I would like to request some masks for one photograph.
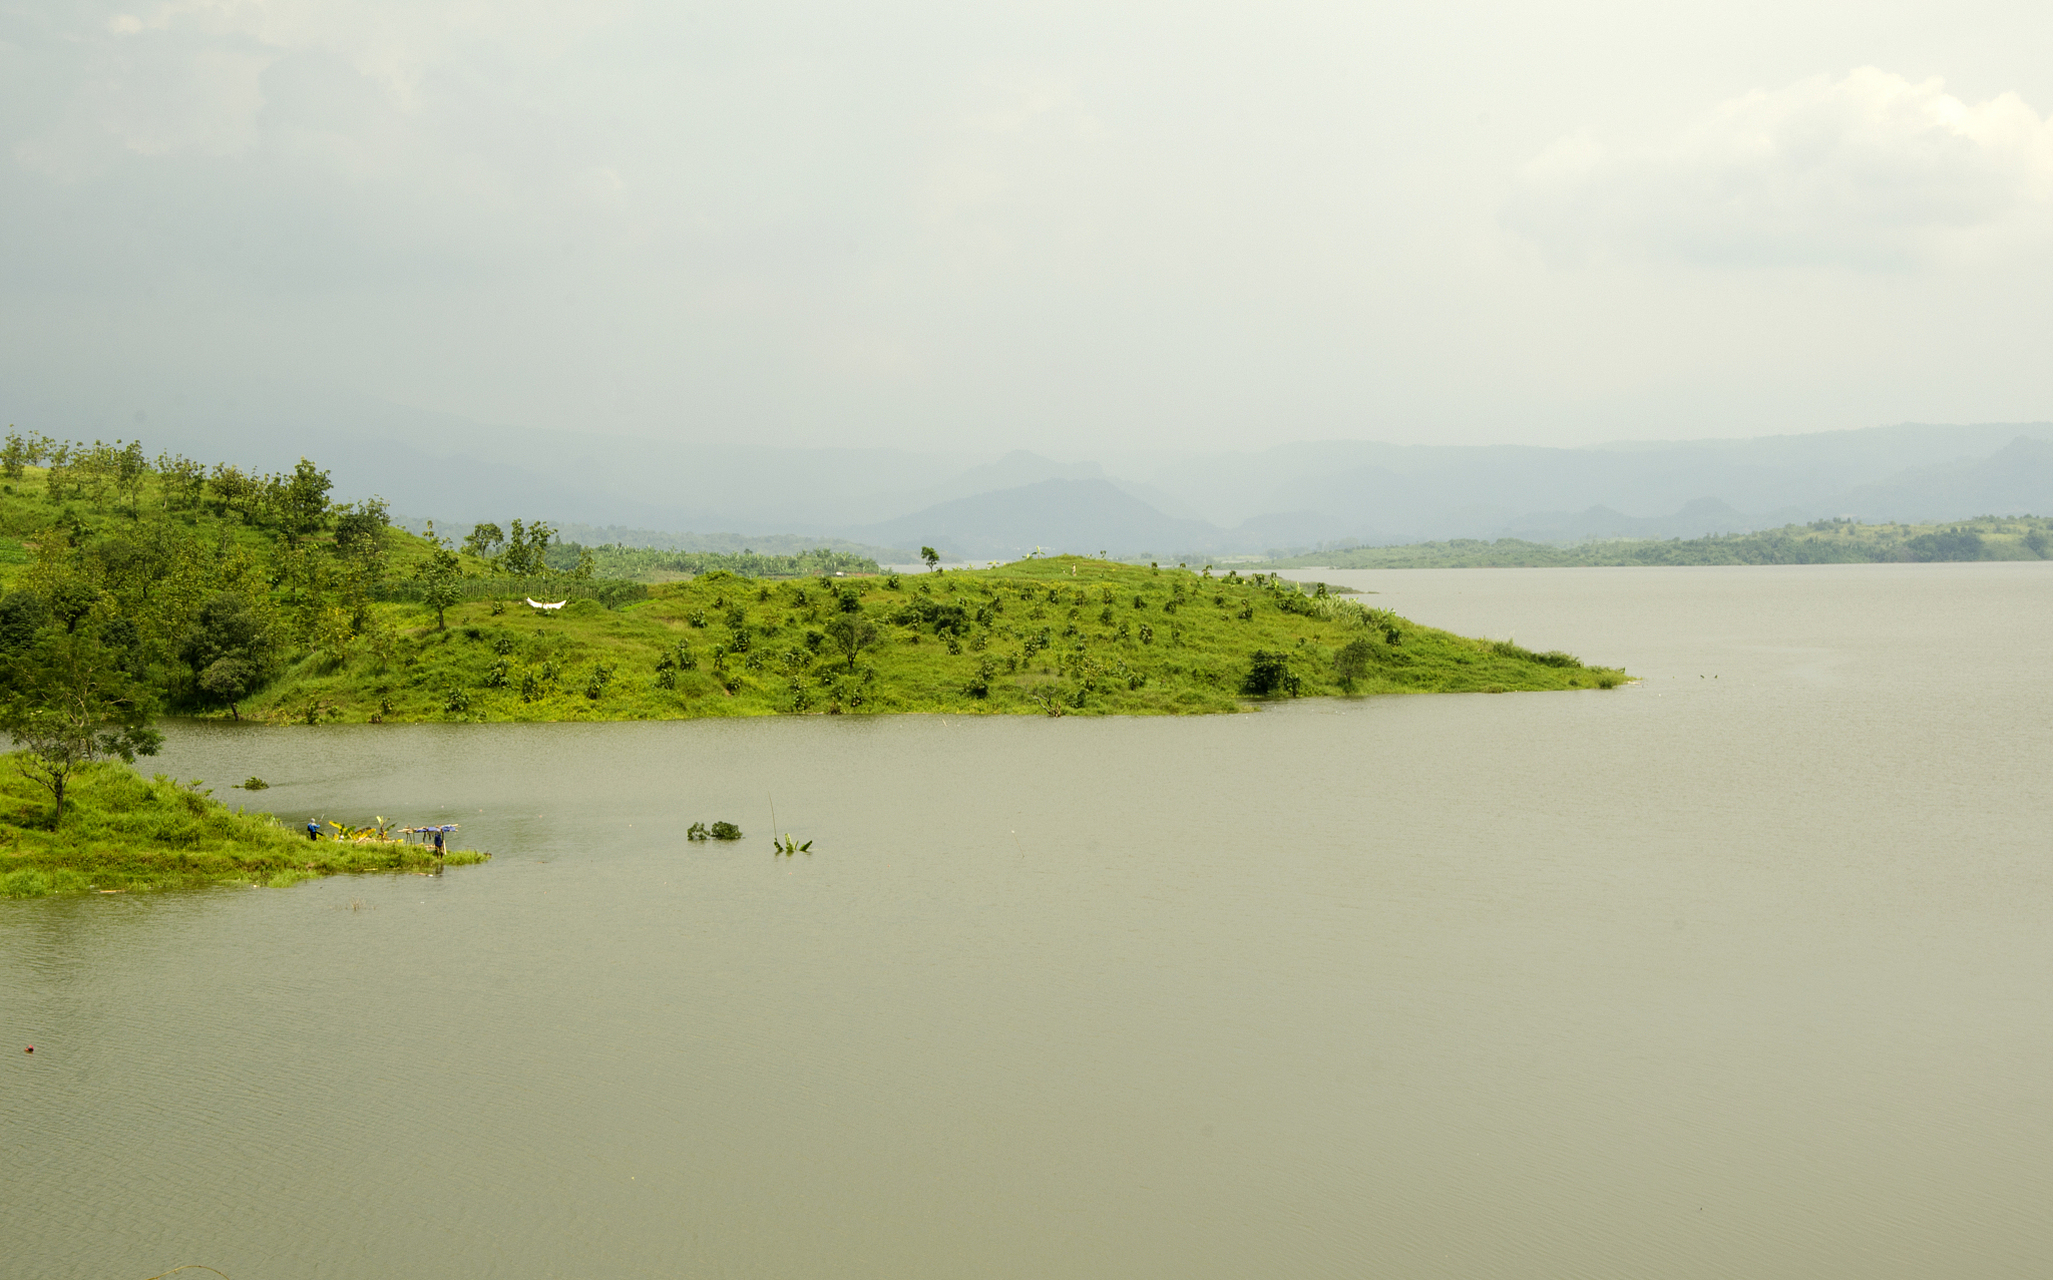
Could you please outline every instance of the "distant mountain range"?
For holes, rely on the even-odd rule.
[[[1511,536],[1545,542],[1742,532],[1835,515],[1929,523],[1986,514],[2053,513],[2053,424],[1909,425],[1749,439],[1620,443],[1585,448],[1406,446],[1350,441],[1288,443],[1257,451],[1061,461],[1018,450],[1000,455],[884,449],[790,449],[742,444],[694,444],[487,425],[364,399],[245,388],[234,402],[192,394],[125,411],[0,400],[0,415],[22,428],[78,438],[140,435],[148,446],[279,470],[305,454],[333,471],[340,496],[382,495],[396,511],[459,533],[476,520],[547,519],[578,538],[706,550],[769,549],[808,542],[877,549],[910,559],[926,544],[955,559],[1006,559],[1040,549],[1162,559],[1284,553],[1340,544],[1391,545],[1425,540]]]

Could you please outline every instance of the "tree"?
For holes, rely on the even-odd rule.
[[[515,519],[511,524],[506,549],[500,558],[502,571],[511,576],[539,575],[546,572],[545,554],[557,530],[543,521],[535,521],[530,525]]]
[[[445,609],[461,600],[461,567],[457,553],[439,538],[435,538],[427,561],[419,567],[416,574],[423,587],[423,603],[435,610],[438,630],[446,630]]]
[[[346,504],[336,509],[334,544],[337,554],[345,559],[359,561],[371,567],[374,577],[382,567],[384,548],[384,534],[389,524],[389,508],[383,500],[375,497],[356,504]]]
[[[921,557],[928,567],[930,572],[937,571],[939,566],[940,556],[932,546],[922,546],[921,551]]]
[[[24,652],[32,646],[38,634],[52,619],[47,601],[33,591],[15,590],[0,598],[0,650],[9,655]]]
[[[1243,692],[1255,696],[1269,696],[1281,691],[1288,691],[1293,697],[1298,693],[1299,679],[1290,672],[1287,653],[1257,649],[1250,656],[1250,668],[1243,682]]]
[[[201,605],[194,622],[180,643],[179,658],[191,667],[195,689],[203,702],[227,706],[233,718],[239,719],[238,702],[259,687],[268,674],[272,649],[270,634],[264,620],[243,596],[226,590],[210,597]]]
[[[837,614],[825,624],[824,631],[827,638],[847,659],[849,671],[854,672],[860,652],[875,643],[877,638],[876,627],[858,611]]]
[[[292,475],[285,479],[277,495],[280,522],[288,537],[296,537],[317,531],[324,525],[329,508],[328,494],[332,486],[329,473],[318,469],[303,456],[297,464]]]
[[[1341,649],[1335,658],[1334,665],[1335,674],[1343,690],[1351,695],[1356,683],[1378,662],[1378,651],[1372,641],[1357,638]]]
[[[505,532],[496,523],[480,522],[475,525],[463,544],[463,551],[479,559],[489,559],[505,541]]]
[[[17,763],[23,775],[52,793],[55,806],[52,827],[62,823],[70,780],[79,770],[99,760],[117,756],[131,765],[137,755],[155,755],[163,737],[150,723],[154,709],[149,697],[90,633],[50,634],[13,665],[12,691],[0,709],[0,723],[23,752]]]

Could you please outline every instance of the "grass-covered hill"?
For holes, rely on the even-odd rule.
[[[88,766],[73,780],[62,825],[52,828],[49,793],[35,788],[8,758],[0,758],[0,897],[25,898],[54,893],[159,889],[215,882],[237,882],[279,887],[316,876],[349,873],[433,872],[443,866],[479,863],[488,856],[480,852],[451,850],[439,864],[424,846],[369,838],[313,841],[264,814],[244,813],[215,800],[196,783],[181,784],[160,774],[148,781],[118,762]]]
[[[1289,583],[1062,557],[981,571],[769,582],[716,573],[651,589],[647,597],[609,609],[596,600],[576,600],[554,615],[495,598],[467,601],[448,610],[446,631],[419,619],[389,660],[366,654],[341,663],[304,658],[243,712],[277,719],[490,720],[630,719],[773,714],[911,712],[1105,714],[1216,712],[1239,709],[1248,697],[1341,693],[1340,653],[1354,644],[1350,684],[1361,693],[1573,689],[1616,685],[1623,673],[1421,626],[1338,597],[1306,595]]]
[[[1358,692],[1502,691],[1610,687],[1625,677],[1564,656],[1460,637],[1274,579],[1070,558],[903,577],[847,572],[840,553],[732,559],[746,573],[809,572],[785,579],[739,575],[714,558],[660,567],[623,553],[608,561],[642,580],[605,576],[599,556],[581,549],[568,567],[546,523],[474,528],[458,547],[391,527],[379,502],[332,503],[326,475],[304,460],[291,474],[256,476],[169,455],[145,460],[138,445],[63,445],[9,435],[0,469],[0,686],[58,650],[151,692],[165,709],[281,723],[679,718],[722,715],[933,711],[1067,714],[1216,712],[1240,708],[1251,698]],[[559,612],[531,610],[526,598],[569,601]],[[690,568],[696,578],[651,581]]]
[[[1505,538],[1492,541],[1466,539],[1382,547],[1357,547],[1317,552],[1268,562],[1268,568],[1315,567],[1362,569],[1500,567],[1772,565],[1843,563],[2053,559],[2053,518],[1992,516],[1943,524],[1871,524],[1845,519],[1825,520],[1764,531],[1686,539],[1618,539],[1556,545]]]

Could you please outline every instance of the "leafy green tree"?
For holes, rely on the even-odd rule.
[[[937,551],[931,546],[923,546],[920,553],[930,572],[938,570],[940,557]]]
[[[204,465],[178,453],[160,453],[153,464],[159,478],[166,511],[198,506],[204,496],[207,472]]]
[[[288,537],[294,538],[319,531],[325,524],[329,508],[328,495],[333,485],[329,475],[302,456],[290,477],[286,478],[276,498],[280,523]]]
[[[489,560],[506,541],[506,534],[496,523],[480,522],[475,525],[463,544],[463,551],[477,558]]]
[[[231,511],[238,512],[247,523],[251,516],[258,485],[237,467],[226,463],[216,463],[207,482],[207,489],[211,496],[211,504],[217,516],[224,516]]]
[[[546,572],[546,553],[556,533],[554,527],[542,521],[534,521],[531,525],[515,519],[511,522],[506,549],[501,556],[501,570],[510,576],[532,576]]]
[[[382,570],[386,531],[389,526],[389,511],[386,503],[376,497],[359,503],[337,506],[334,524],[334,544],[337,554],[345,559],[365,563],[373,567],[374,573]]]
[[[1245,693],[1255,696],[1270,696],[1285,690],[1295,696],[1298,690],[1299,680],[1290,671],[1287,653],[1257,649],[1250,656],[1250,666],[1242,686]]]
[[[117,756],[129,764],[139,755],[155,755],[163,738],[151,724],[155,707],[148,695],[90,633],[48,634],[29,653],[14,661],[9,695],[0,705],[0,722],[22,752],[17,764],[24,776],[52,793],[55,807],[52,825],[62,824],[69,782],[78,771],[99,760]]]
[[[0,652],[10,656],[24,652],[34,644],[38,633],[52,621],[49,605],[40,595],[28,590],[13,590],[0,597]]]
[[[179,658],[191,668],[195,690],[203,702],[228,707],[233,718],[239,719],[238,703],[261,685],[269,673],[272,650],[271,637],[262,617],[238,592],[222,591],[205,600],[179,646]]]
[[[438,630],[446,630],[445,609],[461,600],[461,566],[457,552],[440,539],[436,539],[428,558],[417,570],[417,576],[422,585],[424,603],[435,611]]]
[[[878,633],[873,623],[859,611],[835,614],[823,627],[827,640],[847,659],[849,671],[854,672],[861,651],[875,644]]]
[[[1335,658],[1334,665],[1335,675],[1344,691],[1352,694],[1355,686],[1378,661],[1378,651],[1374,643],[1366,639],[1355,639],[1341,649]]]

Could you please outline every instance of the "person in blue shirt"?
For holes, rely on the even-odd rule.
[[[435,857],[440,858],[444,856],[444,844],[445,838],[444,831],[439,827],[434,829],[432,839]]]
[[[310,819],[306,825],[309,840],[318,840],[319,836],[319,825],[317,820]]]

